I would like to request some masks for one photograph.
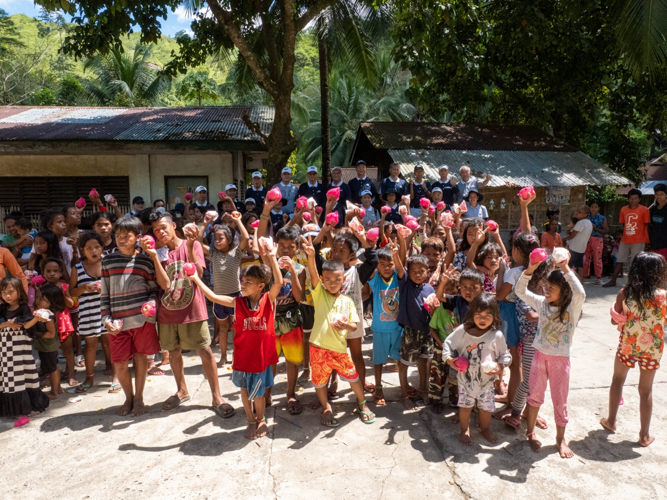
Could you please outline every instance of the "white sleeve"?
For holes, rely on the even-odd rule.
[[[454,357],[453,352],[459,349],[462,337],[464,333],[464,328],[462,324],[452,332],[446,339],[443,345],[442,359],[444,363],[449,359]]]
[[[536,311],[539,311],[546,299],[542,296],[536,294],[528,290],[527,287],[531,277],[524,272],[519,279],[514,287],[514,291],[517,296],[529,305]]]
[[[494,341],[494,345],[497,362],[506,366],[510,365],[512,361],[512,357],[508,349],[504,336],[501,331],[497,331]]]
[[[573,296],[571,304],[574,314],[574,319],[575,324],[578,322],[586,297],[585,289],[573,271],[568,272],[570,273],[565,274],[565,278],[572,290]]]

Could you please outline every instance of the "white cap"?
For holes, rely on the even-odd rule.
[[[372,196],[372,195],[371,191],[367,190],[365,190],[360,193],[360,197],[361,197],[367,194],[371,196]]]
[[[197,193],[201,191],[207,191],[207,188],[205,186],[201,185],[195,189],[195,193]]]
[[[313,172],[318,173],[318,170],[316,166],[309,166],[307,169],[307,173]]]
[[[252,178],[262,178],[262,176],[261,172],[257,171],[256,171],[252,173]]]
[[[256,204],[256,200],[253,198],[251,197],[249,197],[245,199],[245,204],[250,203],[248,202],[253,202],[251,203]]]
[[[235,184],[227,184],[225,188],[225,191],[232,189],[234,189],[238,190],[238,189]]]
[[[290,173],[290,174],[292,173],[292,169],[289,167],[284,167],[281,172],[281,174],[284,173]]]
[[[424,169],[424,165],[420,162],[416,164],[415,163],[414,169],[420,168]]]
[[[331,171],[333,171],[337,169],[342,171],[342,167],[338,166],[335,166],[331,168]]]
[[[441,165],[438,169],[439,171],[445,169],[445,170],[449,170],[449,167],[448,166],[443,164],[444,165]]]
[[[442,189],[439,187],[433,187],[431,191],[432,193],[438,191],[436,192],[441,192],[442,194]]]

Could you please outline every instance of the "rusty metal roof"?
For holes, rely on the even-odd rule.
[[[213,107],[143,108],[58,107],[16,107],[0,107],[0,141],[53,141],[57,140],[78,141],[94,140],[103,141],[206,141],[225,140],[260,141],[260,137],[248,129],[241,118],[248,112],[252,121],[258,123],[262,132],[270,133],[274,116],[274,108],[266,106],[250,107],[235,106]]]
[[[529,151],[456,150],[445,150],[405,149],[388,151],[393,160],[400,164],[402,174],[407,177],[413,175],[414,167],[418,162],[424,165],[426,177],[432,181],[439,180],[438,167],[443,164],[448,166],[451,174],[456,177],[461,166],[469,166],[474,176],[482,177],[488,171],[493,177],[488,185],[493,187],[512,186],[546,186],[569,187],[585,185],[629,185],[631,181],[581,152]]]
[[[416,122],[361,122],[360,129],[375,148],[389,150],[409,149],[430,150],[473,150],[496,151],[545,151],[576,152],[576,149],[557,140],[536,127],[527,125],[460,124]]]

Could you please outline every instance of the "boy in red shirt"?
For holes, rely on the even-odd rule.
[[[266,265],[252,265],[244,268],[241,280],[241,296],[234,297],[215,294],[202,282],[197,273],[187,277],[196,283],[208,299],[217,304],[234,309],[234,323],[235,333],[233,341],[234,347],[233,370],[232,379],[235,385],[241,389],[242,400],[248,420],[248,425],[244,435],[248,439],[252,440],[265,436],[268,430],[265,419],[265,390],[275,384],[272,368],[278,361],[274,323],[275,301],[279,294],[283,283],[282,275],[276,257],[278,248],[275,244],[273,249],[266,254],[270,262],[272,274]],[[265,291],[272,277],[273,284],[269,292]],[[253,412],[253,406],[257,416]]]

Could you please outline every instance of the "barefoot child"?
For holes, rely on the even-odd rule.
[[[155,270],[152,259],[141,253],[137,246],[143,225],[137,217],[123,217],[114,222],[114,229],[118,251],[102,258],[101,279],[102,284],[100,302],[102,322],[110,336],[110,353],[115,373],[118,378],[126,397],[125,403],[115,412],[120,416],[139,416],[145,413],[143,396],[148,364],[147,356],[156,354],[161,350],[155,325],[155,316],[149,317],[144,316],[141,311],[143,305],[151,301],[155,307],[158,289],[155,279]],[[134,359],[135,387],[133,389],[132,376],[129,370],[129,360]],[[117,325],[116,320],[122,320],[122,325]]]
[[[248,422],[244,437],[252,440],[265,436],[268,430],[265,417],[265,390],[274,385],[274,376],[272,366],[278,362],[274,324],[275,302],[282,286],[282,275],[276,259],[277,245],[266,255],[271,265],[271,271],[266,265],[252,265],[244,268],[241,280],[241,296],[225,296],[215,294],[202,282],[197,273],[187,277],[196,283],[210,301],[230,309],[234,320],[234,356],[232,364],[232,382],[241,389],[241,395]],[[272,278],[273,284],[268,292],[265,291]]]
[[[618,294],[613,309],[614,322],[622,326],[622,332],[614,363],[614,372],[610,389],[608,417],[601,420],[601,424],[612,433],[616,430],[616,420],[624,384],[629,370],[639,364],[640,425],[639,444],[644,447],[650,445],[655,439],[648,433],[652,414],[652,386],[656,372],[659,367],[664,345],[664,328],[666,320],[664,311],[666,302],[667,266],[663,257],[656,253],[647,253],[641,252],[632,262],[628,276],[628,282]],[[623,325],[619,315],[628,317]]]
[[[569,389],[570,363],[570,349],[574,332],[580,317],[586,295],[583,287],[568,265],[568,259],[554,263],[557,268],[548,274],[543,297],[527,290],[533,274],[541,263],[529,265],[518,280],[515,290],[517,296],[533,308],[538,314],[538,329],[533,345],[535,352],[530,372],[529,394],[527,400],[527,435],[532,450],[536,452],[541,448],[541,442],[537,440],[534,430],[539,409],[543,403],[547,385],[549,383],[557,430],[556,442],[561,458],[572,458],[574,454],[567,445],[564,435],[568,421],[567,400]]]
[[[46,322],[47,332],[41,338],[37,338],[34,342],[34,348],[38,353],[41,364],[41,370],[44,375],[49,377],[51,391],[48,395],[49,399],[54,400],[63,392],[61,386],[61,375],[58,365],[58,352],[60,344],[57,332],[56,318],[58,314],[66,310],[65,296],[60,288],[48,283],[44,283],[39,290],[39,295],[35,301],[35,309],[47,309],[51,314]]]
[[[481,294],[472,301],[464,321],[445,341],[442,357],[448,365],[458,371],[457,377],[459,394],[460,442],[468,447],[472,444],[469,425],[473,406],[478,405],[482,436],[492,444],[497,443],[497,437],[489,428],[491,416],[495,409],[494,389],[493,384],[496,376],[504,366],[509,365],[512,360],[506,345],[504,337],[499,328],[501,324],[500,314],[495,296],[487,294]],[[467,360],[467,366],[462,365],[460,358]]]
[[[311,379],[322,407],[321,424],[328,427],[338,427],[340,424],[334,416],[327,397],[327,384],[333,370],[337,371],[341,379],[348,381],[357,399],[359,416],[366,425],[375,422],[375,416],[370,410],[364,397],[364,389],[351,358],[347,351],[348,345],[346,339],[348,331],[355,332],[361,321],[355,304],[349,297],[342,294],[341,289],[345,280],[345,268],[342,262],[335,260],[326,260],[322,262],[322,276],[319,275],[315,259],[316,253],[311,241],[302,237],[302,247],[308,256],[309,271],[313,288],[312,294],[316,305],[314,323],[310,341]]]

